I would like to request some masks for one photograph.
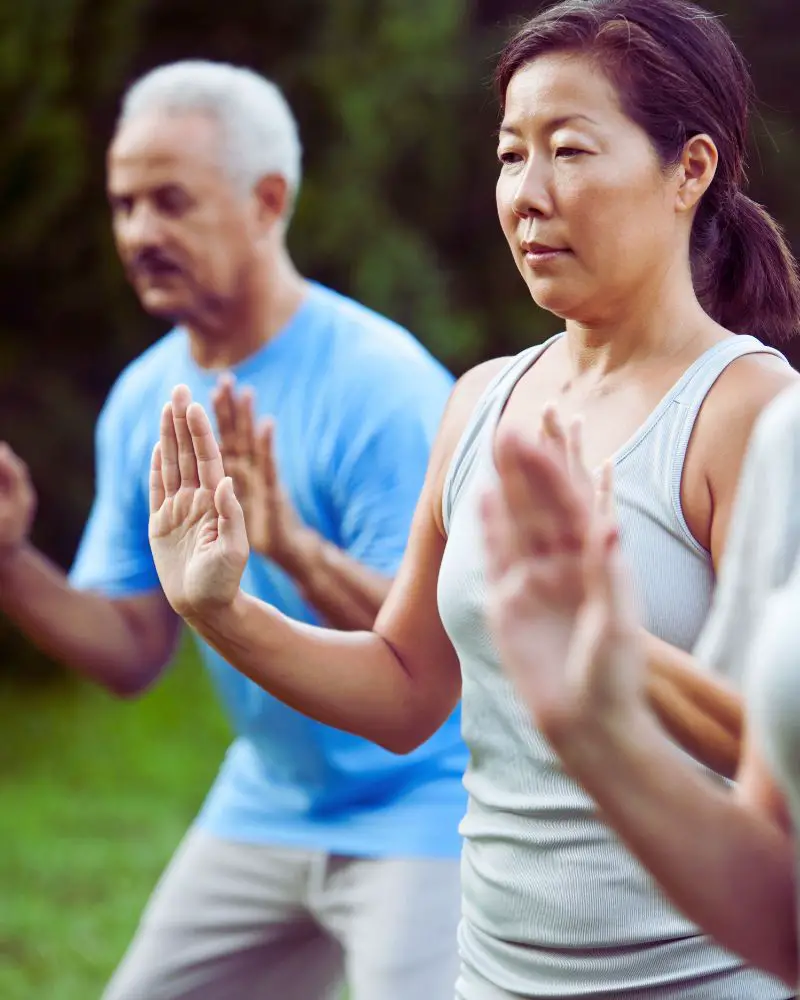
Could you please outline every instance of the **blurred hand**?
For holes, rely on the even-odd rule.
[[[36,495],[29,476],[27,466],[5,442],[0,442],[0,562],[7,558],[25,542],[31,529],[36,509]]]
[[[219,433],[223,462],[226,473],[232,477],[236,495],[244,511],[249,543],[254,550],[289,570],[297,559],[304,539],[307,533],[278,478],[274,454],[274,422],[269,418],[262,420],[256,428],[254,413],[254,394],[247,388],[236,394],[234,380],[229,376],[222,376],[212,397]]]
[[[243,511],[235,495],[232,480],[224,476],[222,457],[206,413],[199,404],[193,402],[186,386],[177,386],[162,413],[159,441],[154,450],[151,469],[149,538],[161,584],[170,604],[177,613],[190,620],[231,604],[236,596],[248,556],[248,544]]]
[[[613,516],[610,466],[606,467],[598,486],[583,464],[579,426],[574,425],[566,435],[557,424],[542,431],[536,444],[523,441],[515,434],[501,434],[497,446],[498,484],[485,495],[482,511],[487,564],[489,622],[504,666],[530,710],[536,725],[558,750],[593,725],[621,725],[645,704],[644,662],[633,604],[624,577]]]

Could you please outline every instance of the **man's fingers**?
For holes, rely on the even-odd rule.
[[[149,484],[150,512],[152,514],[157,512],[162,506],[166,498],[166,493],[163,476],[161,444],[159,440],[155,445],[152,453]]]
[[[187,423],[187,410],[192,401],[189,389],[184,385],[178,385],[173,389],[172,398],[172,414],[178,450],[178,464],[180,472],[181,484],[185,486],[194,487],[199,486],[199,478],[194,444]]]
[[[256,454],[256,439],[254,409],[254,390],[250,387],[245,387],[235,402],[236,414],[236,433],[238,454],[253,460]]]
[[[234,390],[235,381],[232,375],[227,373],[221,375],[212,394],[212,402],[222,450],[224,457],[234,458],[238,456],[237,419]]]
[[[163,482],[167,496],[174,496],[178,491],[181,484],[181,479],[178,461],[178,444],[175,432],[171,401],[163,407],[161,415],[159,445]]]
[[[186,413],[186,424],[191,443],[199,485],[206,489],[216,490],[224,475],[223,461],[219,446],[212,429],[208,416],[200,404],[192,402]]]
[[[261,478],[267,490],[269,496],[273,496],[278,487],[278,479],[274,453],[274,421],[270,418],[266,418],[260,422],[256,439],[256,454],[258,467]]]

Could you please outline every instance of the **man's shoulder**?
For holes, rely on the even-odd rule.
[[[112,412],[117,415],[130,411],[140,414],[154,393],[163,395],[165,382],[179,380],[178,363],[185,350],[185,334],[176,327],[160,338],[124,367],[114,382],[104,405],[104,413]]]
[[[398,322],[353,299],[318,284],[314,290],[320,309],[325,317],[330,346],[337,369],[346,378],[370,380],[394,374],[400,377],[416,374],[420,377],[451,385],[454,380],[446,368],[412,332]]]

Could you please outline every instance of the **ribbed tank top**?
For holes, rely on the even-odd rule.
[[[466,1000],[499,1000],[503,998],[641,997],[650,1000],[769,1000],[790,996],[786,987],[750,968],[708,939],[668,903],[650,876],[599,818],[592,801],[564,771],[504,675],[485,620],[486,588],[478,499],[496,474],[492,456],[494,433],[502,411],[517,381],[562,334],[513,358],[485,390],[458,445],[444,485],[443,516],[448,538],[439,578],[438,597],[441,620],[459,656],[463,676],[462,725],[471,760],[465,777],[470,802],[461,829],[465,839],[462,861],[463,918],[459,934],[463,968],[459,995]],[[697,414],[712,384],[735,358],[758,352],[780,355],[749,336],[731,336],[713,346],[693,363],[614,458],[614,488],[622,551],[630,566],[644,626],[652,633],[683,649],[691,649],[707,614],[715,582],[709,553],[693,538],[682,513],[680,490],[685,455]]]

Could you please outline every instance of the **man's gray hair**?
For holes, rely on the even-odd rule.
[[[134,82],[124,95],[117,127],[142,113],[159,112],[177,114],[194,112],[209,115],[218,121],[222,132],[226,167],[235,181],[249,191],[264,175],[275,174],[285,177],[293,200],[300,185],[302,150],[296,121],[284,96],[276,85],[252,70],[225,63],[202,60],[183,60],[155,68]]]

